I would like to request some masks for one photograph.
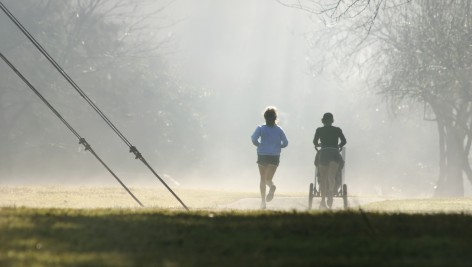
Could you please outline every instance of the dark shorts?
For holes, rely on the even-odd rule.
[[[338,163],[341,169],[344,165],[344,160],[340,154],[338,149],[330,148],[324,148],[318,151],[317,152],[315,158],[315,163],[314,161],[315,166],[323,165],[327,165],[330,161],[334,161]]]
[[[259,165],[269,165],[267,164],[278,166],[280,161],[280,155],[259,155],[258,153],[258,157],[257,162]]]

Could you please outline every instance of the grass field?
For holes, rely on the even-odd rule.
[[[220,193],[208,191],[195,193],[191,198],[208,198],[207,202],[191,202],[194,209],[188,213],[177,207],[163,209],[159,208],[113,207],[106,208],[46,207],[45,203],[31,207],[16,207],[5,202],[0,209],[0,266],[170,266],[429,266],[472,266],[471,246],[472,242],[472,213],[467,208],[472,200],[457,199],[465,207],[465,212],[454,210],[448,213],[438,212],[380,212],[382,204],[395,210],[403,205],[402,200],[368,203],[363,210],[357,208],[347,211],[251,211],[235,210],[231,211],[208,208],[213,205],[230,202],[248,194],[241,193]],[[62,205],[71,205],[63,202],[63,196],[47,194],[42,200],[55,199]],[[434,205],[456,206],[458,202],[443,200],[435,200]],[[2,187],[0,191],[7,195],[18,195],[17,189]],[[43,188],[29,196],[52,190]],[[83,203],[89,205],[94,197],[90,196]],[[404,200],[413,206],[415,200]]]

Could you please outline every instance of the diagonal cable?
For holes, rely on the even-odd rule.
[[[134,154],[136,159],[140,159],[144,164],[154,175],[167,189],[178,201],[187,211],[189,211],[188,207],[184,203],[177,195],[147,162],[145,159],[135,146],[132,145],[126,138],[111,121],[82,90],[62,68],[49,54],[39,43],[26,29],[8,9],[4,5],[0,0],[0,7],[4,12],[12,21],[34,45],[48,60],[69,83],[79,94],[99,115],[108,125],[123,141],[129,148],[129,152]]]
[[[83,137],[81,137],[78,133],[61,115],[44,97],[14,66],[0,51],[0,56],[3,60],[19,77],[43,102],[66,126],[79,140],[79,144],[82,144],[86,150],[90,151],[95,157],[113,176],[121,185],[131,196],[142,208],[143,205],[132,193],[126,186],[117,176],[103,161],[96,153]]]

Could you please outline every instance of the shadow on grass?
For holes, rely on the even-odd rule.
[[[472,240],[472,217],[464,215],[425,215],[387,214],[348,212],[303,213],[293,212],[270,212],[224,213],[194,212],[190,213],[146,210],[76,210],[54,209],[0,209],[0,266],[227,266],[420,266],[466,266],[469,262],[469,245]]]

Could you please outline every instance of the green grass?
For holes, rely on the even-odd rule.
[[[187,212],[172,210],[142,209],[59,209],[39,208],[0,208],[0,266],[73,266],[77,267],[96,266],[282,266],[471,266],[472,216],[464,214],[410,214],[364,213],[357,211],[317,212],[227,212],[197,211]]]

